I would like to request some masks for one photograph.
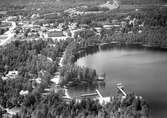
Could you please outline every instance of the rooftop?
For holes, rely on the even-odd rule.
[[[48,33],[48,37],[60,37],[65,36],[62,31],[53,31]]]

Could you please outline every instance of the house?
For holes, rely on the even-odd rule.
[[[42,79],[38,77],[38,78],[35,79],[36,83],[39,84],[41,83]]]
[[[135,18],[133,18],[133,19],[129,21],[129,25],[131,25],[135,26],[137,24],[138,20]]]
[[[127,21],[131,19],[131,16],[128,16],[124,18],[124,20],[128,20]]]
[[[86,12],[83,13],[87,15],[90,14],[99,14],[104,12],[102,11],[88,11]]]
[[[29,81],[33,81],[38,84],[41,84],[42,79],[38,77],[39,78],[34,79],[30,79]]]
[[[135,9],[136,12],[140,10],[139,9]]]
[[[6,15],[7,13],[7,11],[0,11],[0,15]]]
[[[142,32],[142,30],[139,30],[138,33],[141,34]]]
[[[112,29],[113,27],[113,25],[111,24],[104,24],[103,27],[105,29]]]
[[[100,33],[102,31],[102,27],[95,27],[93,28],[97,31],[96,32]]]
[[[18,93],[23,96],[30,94],[29,93],[29,91],[27,90],[22,90]]]
[[[84,30],[85,29],[77,29],[75,30],[71,30],[71,37],[74,38],[76,33]]]
[[[52,31],[54,32],[49,32],[46,37],[47,38],[51,38],[53,40],[58,40],[58,41],[62,40],[66,40],[68,37],[64,35],[62,31]]]
[[[32,19],[39,18],[41,16],[38,14],[33,14],[31,17]]]
[[[60,83],[60,74],[58,74],[54,76],[55,77],[50,80],[57,85],[61,84]]]
[[[81,11],[80,11],[76,8],[70,8],[66,10],[63,12],[70,14],[70,16],[72,16],[81,15],[85,13]]]
[[[133,34],[133,31],[129,31],[128,34]]]
[[[97,99],[98,99],[100,104],[103,105],[107,104],[107,103],[111,102],[111,97],[103,97],[100,92],[96,89],[96,91],[99,96]]]
[[[53,62],[53,59],[49,57],[47,57],[47,60],[51,62]]]
[[[85,29],[89,28],[89,25],[85,24],[79,24],[79,26],[81,29]]]
[[[66,99],[72,100],[72,97],[69,95],[68,90],[67,88],[64,88],[64,94],[63,98]]]
[[[110,102],[111,102],[111,97],[103,97],[99,91],[99,89],[98,91],[97,88],[95,93],[86,94],[82,94],[81,97],[80,95],[81,99],[89,98],[96,101],[97,99],[101,105],[104,105]],[[82,100],[76,99],[77,102],[80,102]]]
[[[9,21],[15,21],[17,18],[17,16],[8,16],[7,19]]]
[[[14,107],[10,109],[9,108],[3,109],[6,110],[7,114],[6,112],[3,116],[3,118],[12,118],[13,116],[14,115],[15,115],[21,111],[21,108],[15,107]]]
[[[124,29],[126,27],[127,23],[126,21],[121,21],[121,25]]]
[[[8,74],[4,77],[1,78],[4,80],[11,79],[15,79],[18,75],[18,71],[14,71],[16,70],[12,71],[9,71]]]

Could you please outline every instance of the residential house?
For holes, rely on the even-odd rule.
[[[18,75],[18,71],[14,71],[16,70],[12,71],[9,71],[8,74],[4,77],[1,78],[4,80],[11,79],[15,79]]]
[[[105,29],[112,29],[113,27],[113,25],[111,24],[104,24],[103,27]]]
[[[100,33],[102,31],[102,27],[95,27],[93,28],[97,31],[96,32]]]
[[[29,93],[29,91],[27,90],[22,90],[18,93],[23,96],[30,94]]]
[[[57,40],[58,41],[62,40],[66,40],[68,37],[64,35],[62,31],[52,31],[54,32],[50,32],[48,33],[46,38],[51,38],[53,40]]]

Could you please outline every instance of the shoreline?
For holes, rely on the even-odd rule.
[[[112,41],[110,42],[100,43],[96,43],[92,45],[88,45],[84,47],[80,47],[76,48],[77,51],[78,52],[74,52],[74,53],[69,50],[70,52],[68,52],[68,51],[67,47],[66,47],[62,57],[60,60],[59,65],[63,66],[62,65],[62,63],[64,60],[65,58],[65,63],[67,60],[67,64],[66,62],[65,65],[72,64],[72,65],[74,64],[75,66],[75,63],[78,59],[87,55],[95,53],[99,51],[104,50],[110,49],[115,47],[122,48],[126,47],[133,48],[137,48],[141,49],[139,48],[158,50],[167,51],[167,47],[163,47],[157,44],[153,44],[152,42],[152,44],[140,42],[130,42]],[[75,61],[69,62],[68,61],[69,57],[70,59],[71,57],[73,61],[74,60]],[[72,55],[68,55],[68,53],[71,53],[73,54]],[[72,47],[74,50],[75,48]]]

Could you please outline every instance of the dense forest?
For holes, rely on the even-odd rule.
[[[27,41],[16,41],[9,44],[2,48],[1,47],[0,54],[0,69],[1,77],[5,76],[9,71],[17,70],[20,74],[14,79],[8,79],[4,81],[0,78],[1,82],[0,83],[1,84],[0,89],[0,96],[1,100],[0,104],[4,107],[9,107],[21,105],[19,104],[22,103],[23,97],[18,94],[22,90],[27,90],[32,94],[37,92],[39,93],[41,92],[49,85],[51,77],[53,77],[54,73],[57,71],[58,67],[59,60],[62,53],[67,44],[66,42],[57,42],[54,44],[55,46],[48,45],[52,42],[39,40],[40,41],[25,42]],[[38,84],[33,81],[29,81],[37,78],[41,78],[41,84]]]

